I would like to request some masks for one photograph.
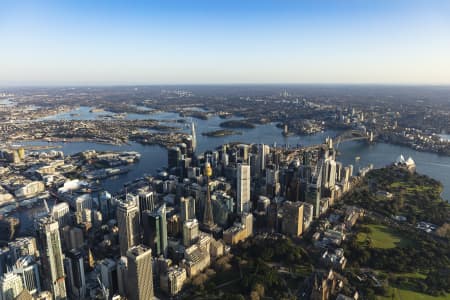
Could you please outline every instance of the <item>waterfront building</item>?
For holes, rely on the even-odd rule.
[[[181,159],[181,151],[179,147],[172,147],[168,149],[168,167],[170,168],[168,169],[177,167],[179,162]]]
[[[37,195],[45,190],[45,186],[43,182],[41,181],[33,181],[23,185],[19,188],[14,191],[15,196],[19,198],[29,198]]]

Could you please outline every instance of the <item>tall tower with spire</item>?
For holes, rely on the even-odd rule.
[[[206,199],[204,212],[203,223],[206,226],[204,227],[213,228],[215,224],[214,223],[213,215],[212,206],[209,187],[209,179],[211,175],[212,177],[212,170],[211,166],[209,162],[207,162],[205,166],[205,174],[207,177],[207,184]]]

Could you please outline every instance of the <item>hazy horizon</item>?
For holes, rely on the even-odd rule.
[[[124,1],[7,1],[0,2],[0,35],[2,39],[0,54],[0,86],[124,86],[157,85],[357,85],[450,86],[450,2],[437,0],[393,1],[324,0],[308,1],[196,1],[188,2],[177,0],[128,3]]]

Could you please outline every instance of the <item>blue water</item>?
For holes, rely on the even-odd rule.
[[[446,200],[450,200],[450,157],[424,152],[419,152],[406,147],[382,143],[370,145],[364,142],[353,141],[340,144],[338,149],[340,153],[338,159],[345,164],[353,164],[356,169],[372,164],[376,167],[382,167],[392,163],[402,153],[406,159],[409,155],[415,160],[418,172],[425,174],[442,182],[444,186],[443,196]],[[201,133],[219,129],[219,124],[225,120],[213,115],[207,120],[185,118],[187,122],[194,121],[197,129],[197,151],[201,152],[213,149],[225,143],[234,142],[276,144],[280,146],[312,145],[322,143],[327,136],[335,136],[338,131],[329,131],[307,136],[293,136],[285,137],[281,134],[281,130],[273,124],[258,125],[253,129],[236,129],[243,134],[221,137],[205,137]],[[121,151],[130,150],[139,151],[142,155],[140,162],[136,164],[130,172],[104,181],[104,187],[114,193],[121,189],[124,183],[141,176],[145,173],[150,174],[156,170],[167,165],[167,153],[164,148],[157,146],[145,146],[134,143],[129,145],[119,146],[91,143],[66,143],[61,145],[63,151],[67,154],[73,154],[87,149],[106,150],[116,150]],[[182,118],[176,113],[170,112],[156,112],[151,114],[128,114],[126,119],[153,119],[168,122],[167,124],[181,127],[182,131],[189,132],[189,128],[180,123],[171,122]],[[51,119],[79,119],[88,120],[95,119],[110,112],[90,113],[90,107],[80,107],[74,111],[52,116]],[[360,157],[360,161],[355,161],[355,157]],[[69,115],[76,112],[77,116]]]

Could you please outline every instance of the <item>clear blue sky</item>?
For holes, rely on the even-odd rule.
[[[129,84],[226,83],[377,83],[400,84],[450,84],[450,1],[418,0],[273,0],[205,0],[123,1],[67,0],[43,1],[0,0],[0,85]]]

